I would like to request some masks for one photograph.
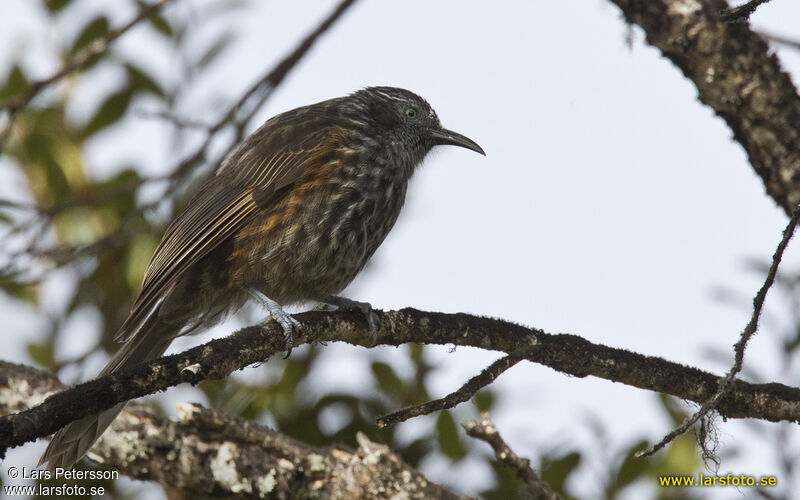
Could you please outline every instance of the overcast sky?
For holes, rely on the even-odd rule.
[[[709,359],[708,348],[729,350],[749,318],[749,301],[764,277],[747,269],[747,259],[769,260],[788,219],[769,197],[725,123],[697,101],[695,88],[634,29],[632,46],[625,44],[628,31],[617,8],[606,1],[456,1],[406,0],[402,2],[358,2],[278,89],[253,125],[281,111],[378,84],[405,87],[427,98],[445,126],[470,136],[486,150],[486,158],[458,148],[436,148],[413,179],[404,213],[368,268],[345,293],[383,310],[410,306],[428,310],[496,316],[555,333],[569,332],[595,342],[648,354],[722,373],[729,362]],[[520,455],[534,456],[561,442],[592,442],[587,416],[594,415],[608,429],[613,449],[643,437],[658,439],[668,428],[654,394],[605,380],[571,378],[539,365],[521,363],[492,386],[504,396],[493,417],[504,436]],[[226,15],[207,27],[209,33],[234,25],[239,39],[182,105],[190,118],[212,120],[222,104],[237,96],[298,41],[336,3],[331,1],[253,2],[245,15]],[[30,69],[45,77],[54,67],[50,43],[72,38],[88,12],[104,11],[119,24],[133,14],[127,3],[81,0],[59,25],[42,31],[41,12],[28,0],[4,0],[0,22],[0,64],[4,69],[22,49],[33,55]],[[134,138],[127,127],[109,130],[87,148],[91,172],[103,177],[133,159],[153,174],[175,164],[176,154],[161,123],[141,120]],[[430,381],[436,397],[451,391],[498,356],[480,350],[432,348],[438,369]],[[724,461],[721,473],[776,474],[769,449],[754,448],[754,435],[739,422],[720,423],[723,451],[746,446],[749,458]],[[329,344],[324,376],[318,376],[318,387],[360,387],[358,372],[336,367],[366,368],[370,359],[365,349]],[[800,39],[800,2],[775,0],[761,7],[751,20],[754,27]],[[766,328],[752,343],[745,362],[769,380],[786,381],[777,362],[777,330]],[[151,60],[153,36],[139,29],[120,41],[118,50],[155,68],[164,82],[175,78],[174,60]],[[4,356],[23,355],[25,343],[35,334],[37,313],[0,302],[0,314],[14,318]],[[100,96],[116,86],[118,74],[92,74],[70,116],[76,119],[90,116]],[[471,472],[475,464],[452,468],[441,462],[425,469],[432,479],[444,481],[455,473],[465,488],[478,488],[488,475]],[[776,48],[779,58],[798,83],[800,52]],[[782,268],[797,271],[800,264],[800,241],[790,246]],[[178,0],[169,13],[185,17],[188,5],[204,5],[200,0]],[[738,305],[723,304],[714,295],[721,288],[741,298]],[[593,471],[585,471],[577,491],[592,492]],[[175,342],[173,352],[208,339],[202,336]],[[29,446],[9,457],[35,457],[42,447]],[[89,318],[74,325],[75,339],[87,334]],[[214,329],[212,336],[226,335],[236,327],[235,321]],[[394,348],[383,348],[379,354],[388,360],[400,357]],[[780,317],[780,304],[773,295],[766,306]],[[731,491],[703,491],[721,499]],[[47,293],[62,295],[55,283]],[[189,393],[178,388],[170,397]],[[799,441],[793,426],[789,439]]]

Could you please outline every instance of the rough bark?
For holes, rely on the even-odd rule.
[[[518,456],[510,447],[501,436],[495,425],[489,417],[488,412],[481,412],[481,421],[471,421],[463,422],[462,426],[469,436],[484,441],[491,446],[498,461],[509,467],[522,482],[533,500],[561,500],[560,496],[554,493],[548,484],[541,479],[531,467],[528,459]]]
[[[768,194],[789,214],[800,200],[800,100],[795,87],[764,39],[751,30],[747,22],[724,22],[719,13],[729,7],[724,0],[610,0],[621,9],[626,20],[641,27],[645,33],[647,42],[660,50],[663,55],[670,59],[697,88],[699,100],[713,109],[730,126],[736,140],[743,146],[755,171],[761,178]]]
[[[186,403],[178,407],[178,421],[171,420],[142,405],[130,404],[88,454],[92,459],[137,479],[150,479],[186,493],[220,496],[287,498],[398,498],[419,499],[438,498],[451,499],[464,498],[429,480],[405,463],[385,445],[372,442],[363,435],[358,436],[359,449],[354,451],[341,447],[313,448],[249,421],[233,417],[221,412]],[[55,377],[25,366],[0,361],[0,413],[19,412],[39,403],[49,395],[65,388]]]
[[[702,404],[717,392],[720,376],[659,358],[592,343],[578,336],[565,334],[554,335],[501,320],[462,314],[450,314],[405,309],[391,312],[376,311],[381,323],[378,333],[378,344],[399,346],[406,343],[449,344],[512,353],[526,350],[526,359],[577,377],[592,375],[644,389],[665,393]],[[38,406],[24,412],[0,418],[0,449],[4,454],[6,449],[51,434],[73,420],[111,407],[120,402],[156,392],[184,382],[195,384],[203,380],[223,378],[234,371],[265,360],[285,347],[280,327],[273,323],[242,329],[228,337],[217,339],[184,352],[130,368],[53,395]],[[723,416],[731,418],[757,418],[772,421],[800,421],[800,389],[776,383],[752,384],[737,379],[730,394],[722,399],[717,409]],[[311,311],[294,316],[304,324],[297,342],[342,341],[357,345],[368,344],[369,335],[363,315],[356,312],[329,312]]]

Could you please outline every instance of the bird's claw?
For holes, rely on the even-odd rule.
[[[286,348],[287,352],[284,359],[289,357],[294,346],[294,333],[302,331],[302,324],[297,320],[283,310],[280,304],[271,299],[258,290],[249,287],[247,290],[249,294],[263,305],[268,311],[270,315],[269,320],[274,320],[282,327],[286,342]]]
[[[368,311],[365,312],[368,324],[370,342],[370,346],[374,346],[377,344],[378,336],[377,332],[379,323],[379,320],[376,314],[370,306]]]
[[[370,303],[357,301],[337,296],[332,296],[325,300],[325,303],[334,306],[340,310],[357,310],[363,313],[368,323],[370,346],[376,345],[378,336],[377,333],[380,322]]]
[[[285,338],[286,348],[287,351],[284,359],[289,357],[294,346],[294,333],[299,332],[302,328],[302,324],[290,315],[281,309],[274,311],[270,311],[270,319],[275,321],[282,327]]]

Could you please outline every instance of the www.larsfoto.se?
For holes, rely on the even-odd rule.
[[[733,486],[756,487],[770,487],[778,485],[776,477],[767,475],[758,477],[741,474],[728,473],[727,475],[718,475],[708,476],[701,474],[698,476],[659,476],[659,486],[682,486],[686,487],[699,486]]]

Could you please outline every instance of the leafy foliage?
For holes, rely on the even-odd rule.
[[[77,37],[70,50],[70,55],[74,56],[82,50],[86,48],[89,44],[95,41],[107,37],[110,30],[108,20],[105,16],[101,16],[94,19],[86,25]]]

